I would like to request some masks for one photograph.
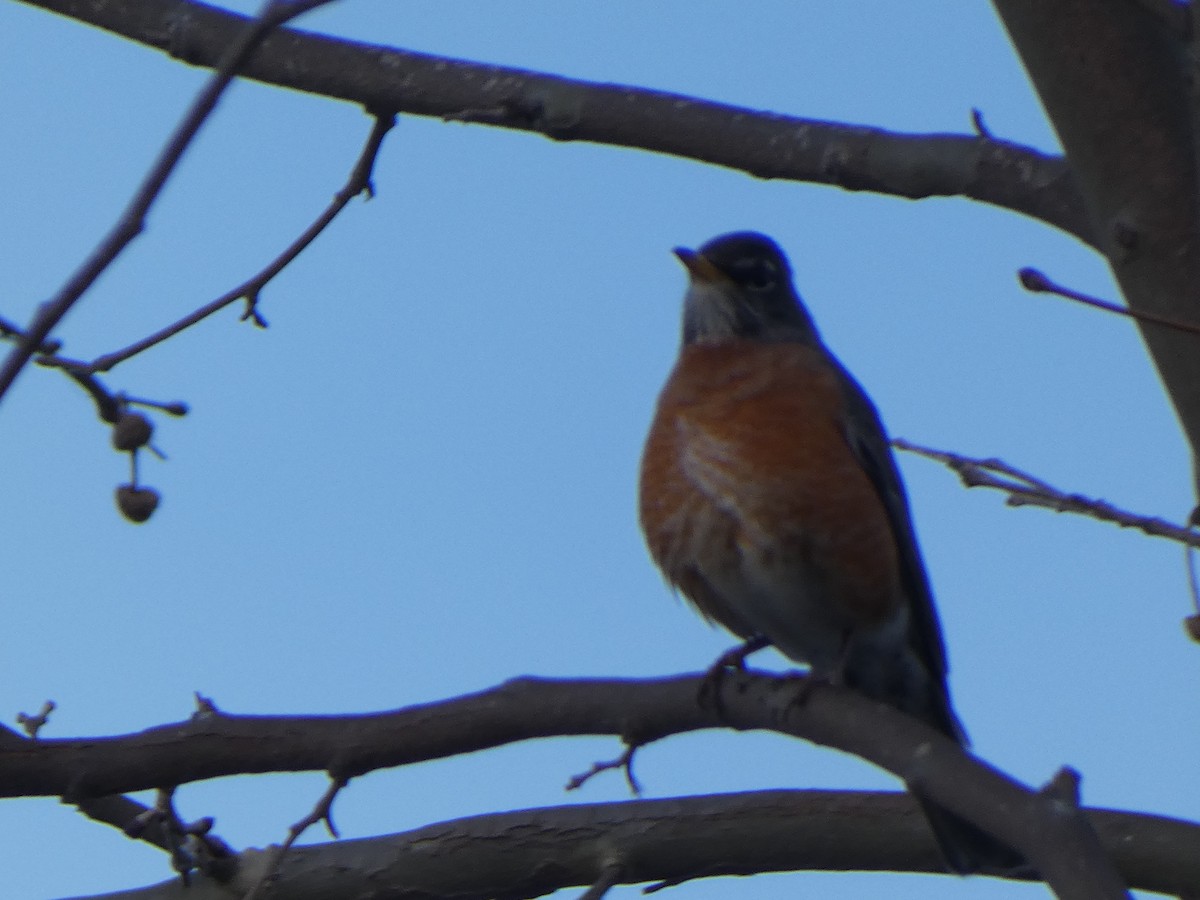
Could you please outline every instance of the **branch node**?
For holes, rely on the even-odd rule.
[[[266,329],[269,324],[261,314],[258,308],[260,293],[257,288],[249,291],[243,296],[245,303],[245,307],[243,312],[239,317],[239,321],[251,320],[255,326],[262,329]]]
[[[147,215],[188,147],[245,61],[249,59],[274,28],[297,16],[332,0],[295,0],[286,4],[270,3],[258,18],[248,21],[238,38],[225,49],[220,62],[161,151],[139,188],[109,232],[53,297],[41,305],[33,320],[0,367],[0,398],[10,389],[19,373],[50,337],[52,331],[99,277],[144,229]]]
[[[971,108],[971,119],[973,128],[977,136],[982,139],[989,140],[995,139],[992,133],[988,128],[985,123],[982,111],[976,107]]]
[[[1200,336],[1200,325],[1185,322],[1146,311],[1134,309],[1073,290],[1055,282],[1037,269],[1027,267],[1019,270],[1018,277],[1024,287],[1029,291],[1050,293],[1092,307],[1144,322],[1155,324]]]
[[[54,701],[48,699],[43,704],[39,712],[34,715],[29,715],[23,712],[18,712],[16,720],[31,739],[37,740],[40,729],[47,724],[50,715],[56,708]]]
[[[1128,220],[1123,218],[1115,218],[1111,226],[1111,235],[1113,243],[1113,255],[1118,262],[1127,262],[1132,259],[1138,248],[1141,237],[1141,230]]]
[[[348,783],[350,779],[346,776],[334,776],[331,771],[329,786],[306,816],[289,827],[288,836],[282,844],[273,846],[261,876],[251,889],[245,896],[244,900],[257,900],[266,886],[274,881],[283,858],[301,834],[314,824],[323,822],[332,836],[337,839],[339,835],[332,819],[332,804],[337,795]]]
[[[194,697],[196,708],[191,717],[192,721],[214,718],[220,716],[221,712],[213,699],[195,690]]]
[[[1030,474],[996,459],[974,459],[957,454],[925,447],[897,438],[891,442],[896,449],[914,453],[939,462],[955,472],[966,487],[985,487],[1007,492],[1006,505],[1015,507],[1029,505],[1082,515],[1128,528],[1135,528],[1150,536],[1166,538],[1190,547],[1200,548],[1200,531],[1155,517],[1144,516],[1123,510],[1106,501],[1060,490]]]
[[[629,789],[634,796],[641,796],[642,789],[633,772],[633,760],[637,751],[643,744],[631,739],[626,739],[627,746],[624,752],[615,759],[597,762],[586,772],[573,776],[567,784],[565,789],[570,791],[579,789],[592,778],[602,772],[619,768],[622,769]]]
[[[610,859],[605,862],[596,880],[584,893],[580,895],[579,900],[601,900],[609,890],[619,882],[623,871],[623,863],[618,859]]]

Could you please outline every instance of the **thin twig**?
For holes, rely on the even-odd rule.
[[[237,72],[272,30],[303,13],[329,3],[333,0],[268,0],[259,16],[249,24],[238,41],[230,47],[223,61],[211,77],[164,147],[155,163],[115,225],[54,297],[40,306],[32,322],[0,367],[0,399],[4,396],[22,369],[46,342],[54,328],[101,274],[144,229],[147,214],[187,148],[215,107],[222,94]]]
[[[53,359],[66,376],[75,382],[89,395],[96,407],[98,418],[110,424],[114,424],[120,416],[124,409],[120,396],[112,393],[96,378],[85,371],[87,365],[60,357],[44,355],[38,357],[37,362],[47,359]],[[19,344],[26,339],[25,332],[19,327],[0,316],[0,339],[11,340]],[[36,352],[40,354],[58,354],[63,344],[59,341],[44,341],[38,348]]]
[[[4,317],[0,317],[0,338],[19,340],[25,339],[25,332],[17,325]],[[35,353],[48,354],[55,354],[59,352],[63,343],[59,341],[44,341],[35,348]]]
[[[631,792],[635,796],[641,796],[641,787],[634,775],[632,767],[634,757],[637,751],[643,744],[635,742],[630,742],[623,753],[618,757],[612,760],[597,762],[593,764],[589,771],[573,776],[566,786],[566,791],[577,790],[593,777],[602,772],[620,768],[623,772]]]
[[[981,110],[977,108],[972,108],[971,112],[972,126],[977,136],[983,139],[989,140],[993,140],[994,136],[987,127]]]
[[[192,838],[205,836],[211,829],[214,820],[206,818],[193,823],[185,823],[179,816],[173,805],[174,787],[157,789],[154,806],[146,809],[125,826],[124,831],[129,837],[138,838],[148,826],[157,825],[161,827],[167,850],[170,854],[173,868],[179,873],[185,886],[190,885],[190,872],[198,867],[198,861],[194,851],[197,845]]]
[[[257,299],[262,289],[314,241],[356,195],[363,193],[373,197],[372,171],[384,138],[395,122],[395,117],[389,114],[378,114],[371,132],[345,184],[318,218],[277,257],[249,279],[172,324],[120,350],[103,355],[81,367],[83,372],[105,372],[134,356],[170,338],[240,299],[247,299],[247,310],[242,319],[252,318],[260,327],[266,325],[257,312]],[[71,372],[80,371],[80,364],[76,361],[63,361],[62,367]],[[52,357],[39,359],[42,364],[53,365],[59,361]]]
[[[1195,550],[1191,547],[1184,547],[1184,563],[1188,578],[1189,591],[1195,612],[1184,619],[1183,624],[1185,631],[1193,641],[1200,643],[1200,579],[1197,572]]]
[[[243,900],[257,900],[261,893],[273,879],[285,855],[302,833],[313,825],[323,822],[332,837],[338,838],[339,834],[332,820],[332,804],[337,795],[348,783],[348,777],[336,777],[332,775],[329,786],[310,812],[302,819],[290,826],[288,836],[282,844],[274,846],[259,879],[245,896]]]
[[[168,826],[152,808],[119,793],[95,797],[77,798],[70,801],[80,813],[92,820],[114,827],[129,837],[143,841],[169,853],[174,853],[178,840],[168,834]],[[204,834],[195,834],[197,856],[202,856],[200,868],[207,874],[220,879],[230,877],[237,856],[222,839],[206,829]],[[6,726],[0,724],[0,745],[9,749],[30,745],[34,739],[23,737]]]
[[[53,700],[46,700],[37,714],[30,715],[20,711],[17,716],[17,722],[32,740],[36,740],[40,731],[48,722],[50,714],[57,708]]]
[[[648,885],[642,889],[642,893],[647,895],[659,892],[666,889],[682,885],[687,882],[704,876],[699,875],[695,876],[689,875],[666,880],[659,881]]]
[[[1122,510],[1103,500],[1063,492],[1044,481],[994,458],[986,459],[971,458],[914,444],[902,439],[893,439],[892,443],[895,448],[939,461],[956,472],[966,487],[988,487],[1009,493],[1005,503],[1010,506],[1037,506],[1060,512],[1070,512],[1140,530],[1149,535],[1170,539],[1191,547],[1200,547],[1200,532],[1156,517],[1149,517]]]
[[[1018,277],[1023,287],[1030,292],[1042,292],[1049,293],[1093,307],[1141,321],[1175,329],[1188,333],[1200,335],[1200,325],[1185,322],[1146,311],[1134,309],[1078,292],[1056,283],[1038,269],[1026,267],[1018,270]]]
[[[619,861],[614,860],[606,863],[593,884],[580,896],[578,900],[601,900],[620,880],[623,868]]]

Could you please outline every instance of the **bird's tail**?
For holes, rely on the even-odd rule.
[[[1022,854],[969,821],[913,792],[924,814],[949,870],[961,876],[981,872],[1012,875],[1024,874],[1032,876],[1036,874]],[[944,681],[928,679],[925,702],[911,712],[964,747],[968,746],[969,741],[951,706]]]
[[[928,668],[907,652],[898,661],[884,657],[870,660],[878,667],[874,670],[862,663],[849,671],[848,685],[874,698],[893,706],[926,723],[964,747],[968,746],[968,739],[952,708],[944,678],[931,677]],[[923,811],[949,870],[961,876],[978,872],[1032,876],[1036,874],[1021,853],[960,816],[914,792],[914,796]]]
[[[979,872],[1013,875],[1034,874],[1023,855],[967,820],[918,795],[914,794],[933,833],[947,867],[956,874],[967,875]]]

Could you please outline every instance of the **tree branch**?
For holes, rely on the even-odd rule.
[[[899,450],[913,453],[942,463],[955,472],[966,487],[986,487],[1006,492],[1008,506],[1035,506],[1059,512],[1070,512],[1125,527],[1138,529],[1148,535],[1166,538],[1200,550],[1200,531],[1159,518],[1131,513],[1100,499],[1064,492],[1030,474],[994,458],[980,459],[925,447],[898,438],[892,440],[892,445]]]
[[[936,848],[916,804],[903,793],[781,790],[556,807],[483,815],[434,824],[400,834],[295,847],[283,862],[270,894],[278,900],[316,900],[334,896],[368,896],[371,891],[436,899],[537,897],[562,888],[594,885],[619,866],[618,884],[677,883],[704,877],[795,871],[884,871],[941,872]],[[1129,883],[1141,889],[1181,896],[1200,885],[1199,827],[1178,820],[1104,810],[1088,810],[1088,816]],[[230,883],[195,876],[185,896],[191,900],[226,900],[245,891],[268,865],[272,848],[241,853],[238,873]],[[177,880],[121,895],[128,900],[155,900],[180,896]]]
[[[1137,310],[1077,291],[1057,283],[1052,280],[1041,271],[1031,267],[1024,267],[1018,271],[1018,279],[1025,289],[1034,293],[1048,293],[1108,312],[1138,321],[1175,329],[1195,336],[1200,335],[1200,325],[1184,322],[1142,310]]]
[[[1092,244],[1091,227],[1070,171],[1061,158],[984,135],[908,134],[781,115],[640,88],[575,80],[507,67],[479,64],[282,28],[270,37],[239,74],[263,82],[361,104],[373,110],[386,110],[540,133],[556,140],[576,140],[649,150],[740,170],[758,177],[828,184],[915,199],[938,196],[963,196],[1028,215]],[[21,0],[157,48],[190,64],[212,67],[245,22],[243,17],[192,0]]]
[[[1179,29],[1168,28],[1147,4],[1118,0],[993,0],[1066,152],[1088,206],[1094,234],[1131,308],[1182,322],[1200,324],[1200,178],[1193,121],[1194,79]],[[1198,493],[1200,489],[1200,360],[1193,336],[1141,323],[1140,329],[1191,444]]]
[[[264,4],[262,14],[254,19],[242,19],[237,29],[221,47],[214,61],[215,72],[172,134],[136,193],[111,230],[53,298],[40,306],[36,315],[0,368],[0,399],[4,396],[28,361],[43,346],[56,326],[101,274],[145,227],[145,217],[181,158],[239,69],[277,26],[332,0],[273,0]]]
[[[104,372],[185,330],[240,299],[244,299],[248,305],[242,319],[252,318],[257,325],[266,326],[257,310],[258,299],[263,289],[306,249],[339,214],[352,199],[361,193],[369,198],[374,195],[372,172],[383,141],[395,122],[394,115],[384,114],[376,117],[370,133],[345,183],[313,223],[274,259],[249,279],[176,321],[122,349],[102,355],[89,363],[55,356],[40,356],[37,361],[43,365],[61,368],[74,377],[83,377],[94,372]]]
[[[696,701],[704,675],[644,681],[622,679],[562,681],[521,677],[482,693],[375,715],[324,717],[235,717],[213,711],[186,722],[122,737],[31,742],[20,747],[0,746],[0,796],[63,795],[67,798],[123,792],[232,774],[326,769],[336,781],[377,769],[465,753],[528,739],[560,735],[615,734],[631,745],[702,728],[769,729],[853,753],[897,775],[930,800],[971,821],[1023,852],[1061,897],[1094,899],[1125,896],[1111,889],[1112,869],[1084,819],[1059,799],[1042,796],[1014,782],[920,722],[848,690],[807,683],[806,679],[731,672],[722,680],[720,703],[703,709]]]

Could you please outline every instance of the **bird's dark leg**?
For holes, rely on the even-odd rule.
[[[724,710],[720,697],[720,688],[727,673],[734,671],[744,671],[746,657],[769,646],[771,641],[761,634],[755,634],[739,645],[723,653],[708,670],[701,684],[697,699],[702,708],[712,708],[720,717],[724,718]]]
[[[803,706],[809,700],[815,688],[821,685],[836,687],[842,687],[847,686],[846,673],[848,669],[852,646],[853,631],[847,630],[842,637],[842,645],[838,657],[837,664],[830,670],[819,674],[810,670],[794,701],[795,706]]]

